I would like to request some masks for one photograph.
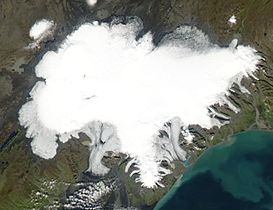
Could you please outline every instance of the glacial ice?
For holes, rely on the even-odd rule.
[[[161,165],[162,161],[185,160],[186,154],[179,145],[179,136],[181,132],[190,140],[191,136],[186,129],[189,124],[198,124],[207,128],[214,126],[216,122],[212,119],[208,112],[208,107],[215,103],[226,103],[232,105],[225,96],[233,81],[239,83],[243,76],[247,76],[256,70],[256,66],[260,59],[253,48],[232,43],[230,47],[222,48],[210,42],[208,37],[196,27],[182,26],[162,39],[157,47],[152,43],[153,35],[149,32],[136,41],[136,38],[142,27],[142,22],[136,18],[128,18],[126,25],[116,20],[111,23],[86,23],[82,25],[65,39],[57,52],[51,51],[46,53],[36,67],[36,76],[45,80],[37,82],[30,94],[30,99],[22,107],[19,113],[19,123],[27,129],[26,137],[33,138],[31,145],[34,153],[46,159],[53,158],[56,154],[58,145],[56,141],[66,142],[72,137],[78,138],[80,133],[84,133],[90,137],[90,161],[88,170],[96,174],[103,175],[110,170],[101,164],[102,156],[108,151],[127,153],[132,158],[125,170],[128,170],[132,164],[136,168],[131,175],[138,174],[136,181],[141,182],[144,187],[153,187],[161,184],[162,177],[172,172]],[[236,107],[232,107],[234,111],[238,111]]]

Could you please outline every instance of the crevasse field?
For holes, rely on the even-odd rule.
[[[100,162],[104,152],[109,150],[129,154],[139,170],[133,172],[139,174],[138,181],[148,188],[160,183],[160,179],[169,172],[160,166],[161,160],[185,159],[186,153],[179,147],[178,138],[182,128],[185,138],[190,141],[191,135],[187,130],[187,124],[197,124],[209,128],[220,123],[208,116],[208,106],[215,103],[229,103],[224,95],[233,81],[237,81],[240,87],[245,90],[240,84],[241,77],[250,75],[256,70],[256,66],[260,59],[255,50],[248,46],[237,46],[235,39],[228,48],[222,48],[211,43],[206,35],[195,27],[181,26],[172,33],[165,36],[157,47],[152,42],[153,36],[149,32],[136,41],[136,37],[142,26],[140,19],[129,19],[126,25],[117,22],[100,24],[96,22],[84,24],[66,38],[58,50],[47,52],[36,67],[36,76],[45,80],[37,82],[30,94],[30,100],[20,109],[19,118],[21,125],[27,128],[27,137],[33,138],[31,146],[34,153],[46,159],[55,157],[58,145],[57,139],[63,142],[68,141],[72,136],[77,137],[80,132],[84,132],[92,139],[89,170],[97,174],[104,174],[109,171]],[[157,134],[160,129],[167,129],[168,138],[161,141]],[[170,129],[163,125],[169,120],[172,124]]]

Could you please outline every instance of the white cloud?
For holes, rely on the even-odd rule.
[[[107,140],[113,142],[101,147],[93,147],[93,149],[103,148],[103,152],[108,150],[121,151],[129,154],[134,157],[140,173],[139,181],[150,188],[161,180],[160,169],[160,161],[165,158],[172,160],[176,158],[185,158],[185,152],[178,147],[177,127],[182,126],[180,118],[185,128],[189,124],[198,124],[209,128],[214,124],[208,114],[207,107],[218,101],[223,101],[222,95],[229,87],[232,79],[254,72],[259,59],[252,48],[245,46],[222,48],[210,43],[207,37],[199,30],[193,27],[183,26],[164,38],[157,48],[152,44],[152,35],[148,33],[138,41],[134,40],[141,27],[141,22],[134,20],[125,25],[121,24],[111,25],[104,23],[100,25],[87,23],[69,35],[57,52],[51,51],[45,54],[43,58],[36,67],[36,75],[46,80],[36,84],[31,93],[32,100],[26,103],[20,111],[20,124],[27,128],[27,137],[33,137],[32,146],[33,152],[44,158],[52,158],[56,153],[56,135],[60,135],[61,141],[66,142],[72,135],[76,137],[79,132],[90,130],[89,136],[93,136],[93,143],[104,144]],[[164,140],[164,145],[156,135],[164,123],[170,120],[174,124],[168,131],[171,138]],[[96,172],[99,173],[101,153],[90,153],[96,157],[90,160],[90,164],[96,165]],[[113,130],[105,132],[99,125],[113,125]],[[171,156],[165,157],[164,150],[171,151]],[[97,137],[105,135],[103,142]],[[113,146],[117,143],[120,139],[121,145]],[[102,174],[107,171],[104,167]]]

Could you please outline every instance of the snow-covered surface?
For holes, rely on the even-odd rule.
[[[102,164],[101,165],[101,161],[104,155],[107,151],[111,151],[117,153],[121,150],[121,146],[115,128],[109,124],[105,123],[102,123],[98,121],[93,121],[95,122],[89,123],[83,128],[81,128],[79,132],[82,132],[86,134],[92,141],[90,144],[90,151],[91,149],[89,160],[89,166],[88,170],[91,171],[96,174],[105,174],[109,172],[109,169]]]
[[[164,37],[157,48],[152,44],[152,36],[149,32],[136,42],[136,34],[141,30],[142,24],[138,19],[131,19],[127,24],[87,23],[82,25],[65,40],[57,52],[47,52],[36,67],[36,75],[46,81],[38,81],[30,94],[31,98],[21,109],[19,113],[19,118],[21,125],[27,128],[27,137],[32,138],[32,149],[34,153],[44,158],[52,158],[56,155],[57,143],[57,134],[62,142],[66,142],[71,136],[78,137],[79,132],[86,132],[92,139],[92,148],[97,151],[91,152],[89,170],[99,174],[105,174],[108,170],[101,165],[100,161],[105,151],[109,150],[120,151],[128,154],[133,158],[131,163],[136,165],[139,170],[133,172],[140,175],[138,180],[146,187],[152,187],[160,183],[160,178],[170,172],[159,166],[162,160],[185,159],[185,152],[178,146],[178,139],[181,125],[186,132],[188,124],[197,124],[209,128],[217,123],[208,115],[208,106],[217,102],[224,103],[229,103],[224,94],[233,81],[240,83],[240,79],[255,71],[259,58],[255,50],[247,46],[236,46],[236,40],[227,48],[221,48],[210,43],[208,37],[195,27],[182,26],[172,33]],[[158,131],[163,128],[168,135],[162,138],[158,137]],[[171,126],[163,126],[166,121],[171,121]],[[104,125],[108,129],[104,133]],[[190,141],[192,136],[186,135]],[[232,108],[237,111],[236,107]]]
[[[186,161],[186,153],[179,145],[179,136],[181,132],[183,125],[179,117],[175,117],[169,121],[169,125],[165,123],[163,127],[159,129],[162,136],[154,136],[153,138],[151,147],[146,149],[144,148],[142,149],[148,153],[138,156],[130,161],[125,168],[125,172],[128,172],[130,167],[133,165],[137,169],[131,172],[130,175],[131,176],[135,174],[140,174],[140,177],[136,178],[136,182],[141,182],[145,186],[151,187],[156,184],[159,186],[164,187],[164,185],[160,183],[161,178],[166,175],[171,173],[171,171],[161,166],[160,163],[165,160],[170,166],[173,160],[179,160]],[[189,136],[185,134],[186,138]]]
[[[97,2],[97,0],[86,0],[87,4],[90,6],[94,6]]]
[[[36,21],[34,25],[31,28],[29,34],[30,37],[34,39],[38,39],[39,38],[54,26],[54,22],[49,20],[43,19],[42,20]]]
[[[56,27],[56,24],[51,20],[41,19],[43,20],[36,21],[34,25],[32,26],[30,30],[29,35],[33,40],[25,49],[35,49],[40,47],[40,43],[45,40],[53,36],[54,31]]]
[[[229,18],[228,22],[229,20],[229,23],[234,24],[236,24],[237,20],[235,15],[233,15]]]

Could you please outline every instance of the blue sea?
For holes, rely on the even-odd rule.
[[[155,210],[273,210],[273,132],[261,131],[248,131],[235,135],[223,143],[208,150],[191,166],[187,170],[160,202],[156,205]]]

